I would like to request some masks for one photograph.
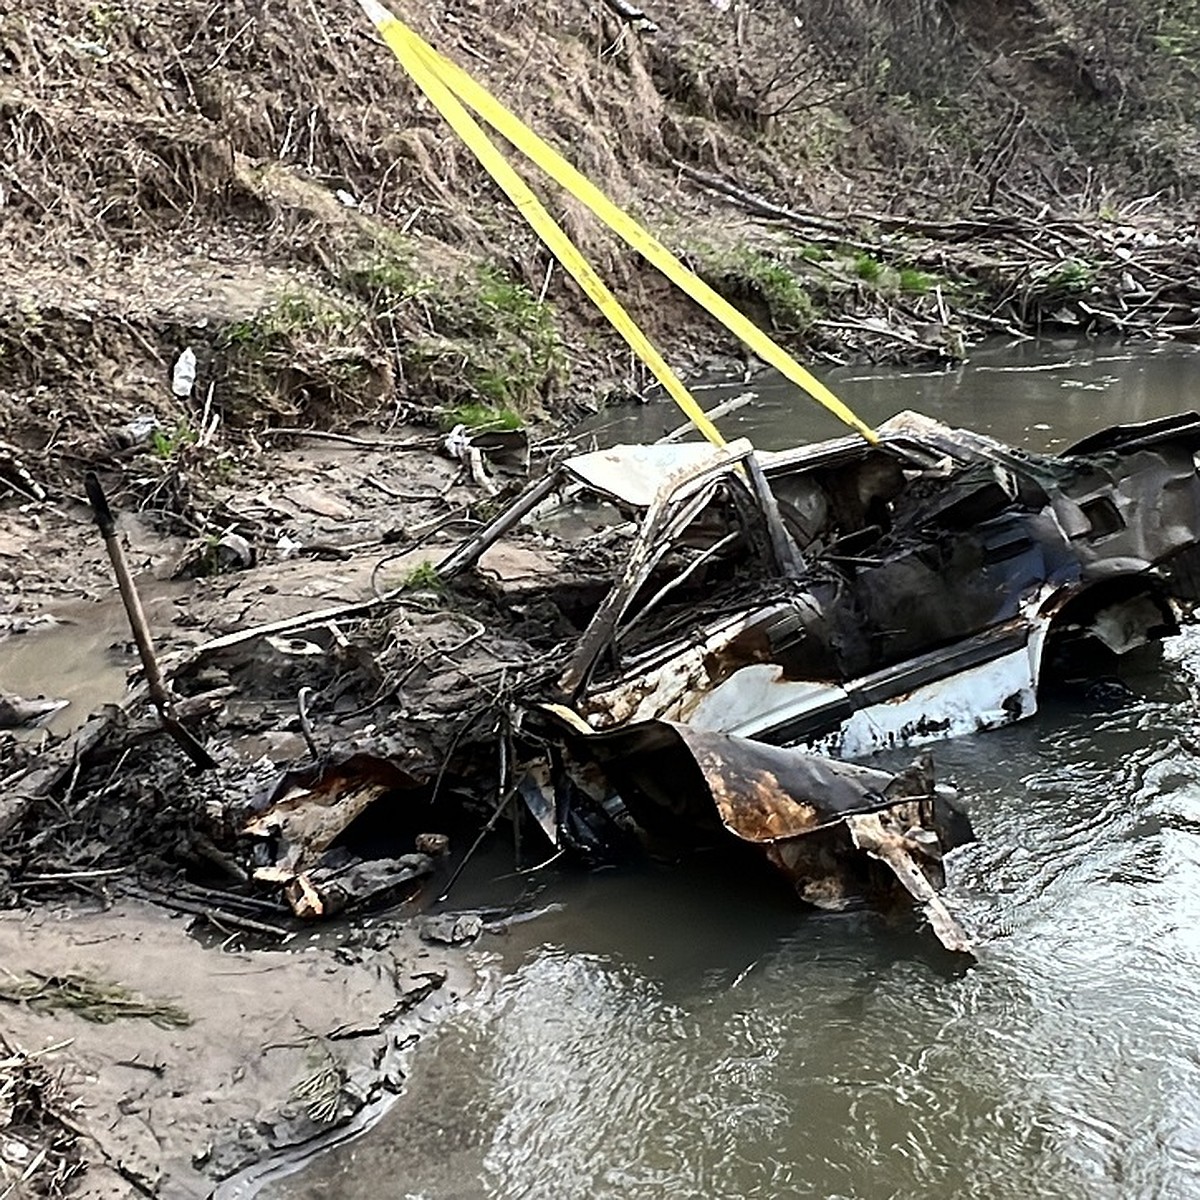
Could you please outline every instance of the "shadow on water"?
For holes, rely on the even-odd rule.
[[[724,1197],[1188,1197],[1200,1194],[1200,726],[1200,634],[1187,633],[1128,679],[1138,698],[1116,710],[1094,711],[1077,702],[1050,701],[1036,718],[994,733],[942,743],[935,749],[940,775],[959,784],[981,840],[954,857],[951,893],[984,946],[977,966],[956,973],[914,930],[867,913],[815,917],[798,911],[771,885],[699,860],[685,868],[556,875],[541,894],[552,910],[481,944],[496,983],[487,998],[444,1024],[416,1057],[409,1092],[373,1131],[267,1193],[296,1198]],[[995,378],[994,403],[1014,410],[969,423],[1011,437],[1014,421],[1047,441],[1078,437],[1102,424],[1188,407],[1200,362],[1189,354],[1132,356],[1118,368],[1096,353],[1070,366],[1010,373],[1002,356],[968,369]],[[1098,371],[1133,377],[1127,411],[1115,412],[1115,382],[1080,416],[1070,382]],[[890,405],[939,412],[911,379],[891,373]],[[1175,392],[1143,396],[1135,381],[1169,361]],[[756,411],[743,419],[756,438],[776,418]],[[463,901],[492,895],[485,870]]]

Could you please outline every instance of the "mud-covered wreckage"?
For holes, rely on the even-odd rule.
[[[731,839],[759,848],[813,905],[841,908],[854,896],[912,897],[947,948],[969,952],[971,941],[941,897],[944,855],[973,836],[949,789],[935,786],[928,755],[898,773],[846,761],[1019,720],[1037,709],[1039,683],[1107,675],[1125,652],[1178,631],[1178,621],[1200,594],[1200,417],[1191,414],[1106,430],[1053,457],[1029,453],[905,412],[881,426],[877,445],[853,436],[776,453],[756,452],[749,443],[624,445],[566,459],[439,564],[439,578],[487,585],[502,610],[575,630],[537,680],[526,681],[505,722],[502,795],[521,798],[553,846],[604,858],[631,841],[679,847]]]

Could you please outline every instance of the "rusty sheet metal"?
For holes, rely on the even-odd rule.
[[[582,723],[568,722],[559,707],[545,706],[540,710],[558,721],[575,756],[595,761],[602,768],[635,820],[648,831],[678,831],[677,820],[690,820],[696,828],[713,825],[713,815],[730,832],[745,841],[760,843],[804,835],[853,813],[868,813],[894,802],[897,775],[811,754],[804,750],[782,748],[723,733],[704,731],[667,721],[647,721],[601,733],[583,732]]]
[[[928,857],[921,842],[907,834],[905,819],[898,820],[905,805],[899,805],[892,809],[879,813],[851,816],[846,821],[853,844],[871,857],[885,864],[893,873],[901,885],[923,909],[934,933],[945,948],[954,952],[968,954],[974,952],[971,939],[946,904],[939,891],[944,882],[939,872],[930,872],[926,861]]]
[[[840,908],[855,896],[902,892],[923,909],[940,942],[953,952],[970,952],[971,940],[938,894],[944,884],[943,855],[972,837],[967,820],[935,792],[931,761],[927,758],[894,773],[669,722],[653,721],[595,734],[565,710],[546,708],[541,710],[557,722],[574,757],[599,766],[636,823],[652,836],[670,838],[674,846],[703,840],[720,831],[760,848],[769,862],[785,874],[803,899],[820,907]],[[884,875],[872,868],[872,861],[883,865]]]
[[[700,769],[725,827],[741,839],[760,843],[801,836],[842,819],[846,814],[871,812],[890,803],[888,792],[896,780],[893,774],[814,755],[805,751],[777,747],[730,735],[697,730],[674,724],[672,728]]]

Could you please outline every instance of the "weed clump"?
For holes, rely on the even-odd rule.
[[[898,285],[901,292],[913,295],[925,295],[937,285],[937,279],[933,276],[914,268],[902,268],[898,273]]]
[[[551,305],[536,298],[525,284],[510,278],[492,266],[485,265],[463,274],[440,289],[422,293],[430,331],[401,350],[406,378],[432,392],[434,397],[462,410],[468,419],[457,422],[473,426],[485,423],[510,429],[553,397],[565,378],[566,359]]]
[[[410,570],[401,580],[400,587],[407,591],[441,591],[445,585],[433,563],[426,559]]]
[[[367,304],[375,319],[388,315],[435,289],[435,281],[423,272],[418,261],[417,248],[411,239],[385,228],[377,228],[350,253],[340,267],[338,282],[346,291]]]
[[[523,418],[517,413],[509,409],[481,403],[464,403],[444,410],[438,422],[444,430],[449,430],[459,426],[464,426],[469,430],[478,432],[487,431],[509,431],[522,428],[524,424]]]
[[[192,1018],[183,1008],[169,1001],[146,998],[121,985],[97,981],[79,973],[60,975],[43,975],[31,972],[23,978],[11,975],[0,981],[0,1000],[22,1004],[39,1011],[51,1013],[62,1010],[72,1011],[86,1020],[106,1025],[120,1018],[147,1018],[162,1028],[182,1028],[192,1024]]]
[[[1070,295],[1082,292],[1093,283],[1096,275],[1096,267],[1077,259],[1070,259],[1062,262],[1044,274],[1043,283],[1048,291]]]
[[[885,268],[880,262],[869,255],[864,253],[857,256],[854,261],[854,274],[861,280],[868,283],[875,284],[880,281],[884,273]]]
[[[194,444],[197,440],[198,434],[186,420],[180,420],[170,432],[157,427],[152,431],[150,441],[150,450],[155,457],[165,460],[173,460],[183,447]]]
[[[340,299],[316,290],[298,289],[279,295],[274,302],[251,317],[228,325],[220,335],[217,346],[227,354],[227,366],[234,386],[226,391],[227,416],[236,424],[239,417],[253,417],[259,407],[291,418],[306,410],[326,411],[355,406],[381,391],[387,375],[372,345],[364,311]]]
[[[717,250],[705,246],[698,250],[699,274],[716,290],[732,302],[747,302],[760,309],[773,329],[779,332],[797,334],[807,332],[816,317],[815,305],[797,275],[783,263],[755,248],[740,245]]]

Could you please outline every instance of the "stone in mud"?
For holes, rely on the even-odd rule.
[[[460,914],[449,913],[424,918],[420,924],[420,935],[423,940],[432,944],[456,946],[467,944],[477,939],[483,931],[483,919],[476,914]]]
[[[39,697],[30,699],[13,694],[0,692],[0,729],[15,729],[32,727],[37,725],[60,711],[68,705],[68,700]]]

